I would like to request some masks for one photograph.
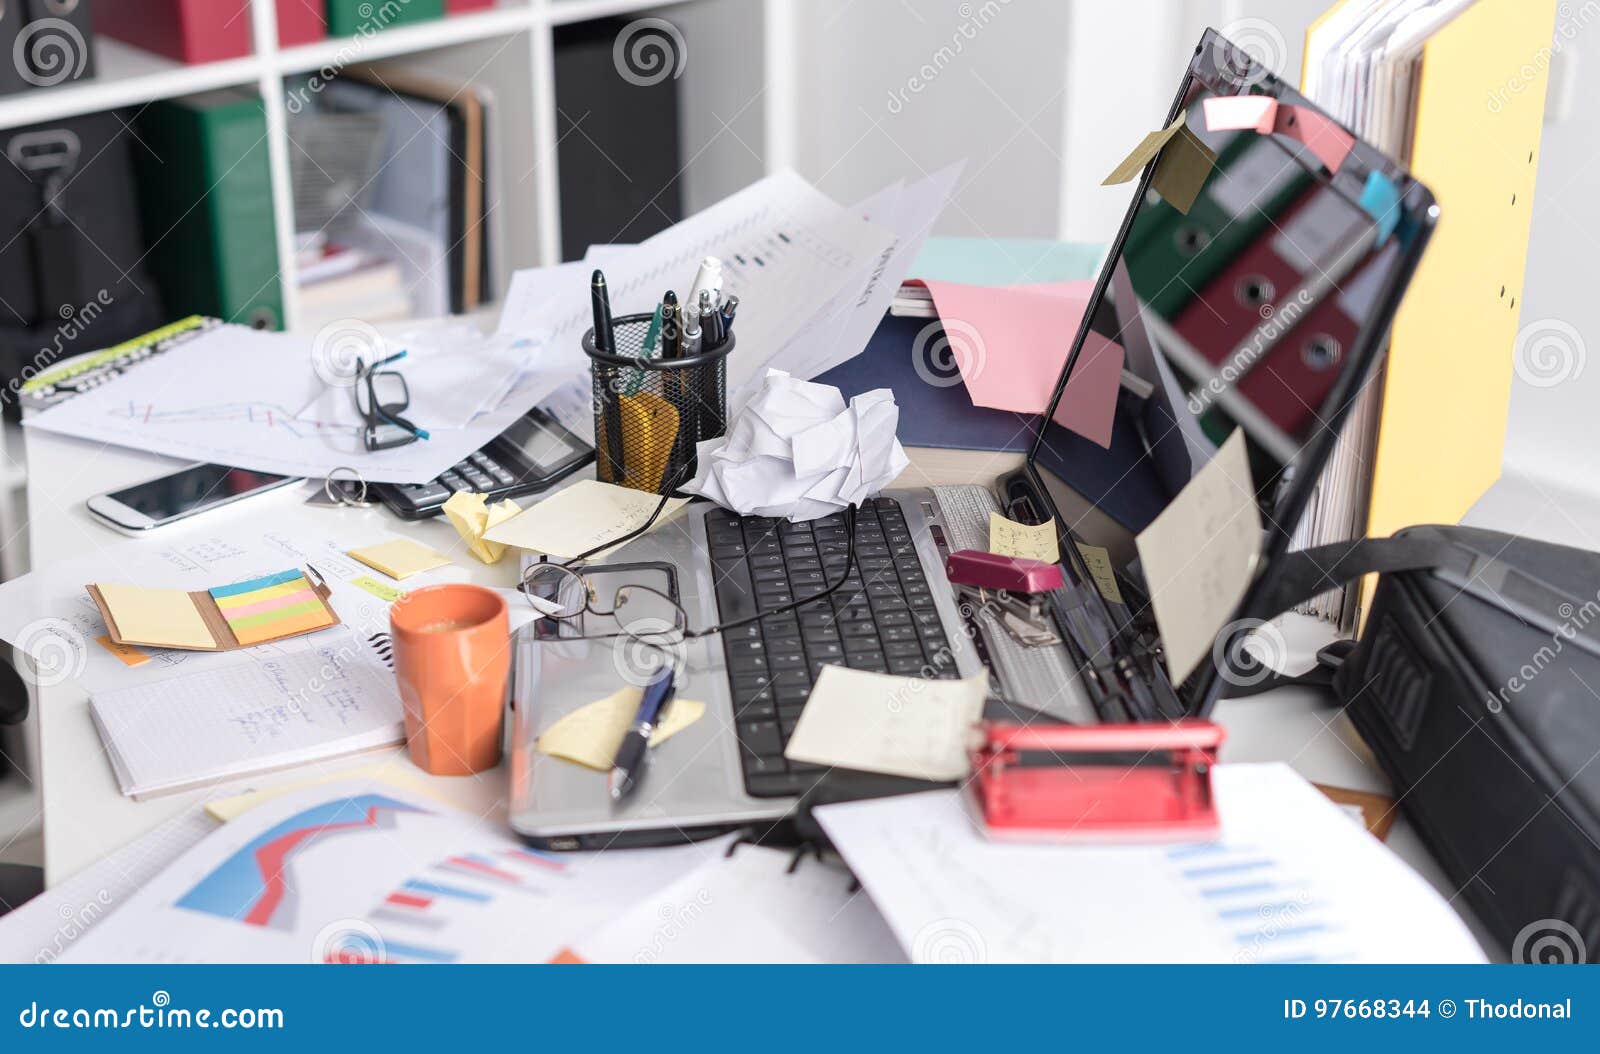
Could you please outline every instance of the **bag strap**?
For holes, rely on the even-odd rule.
[[[1448,570],[1465,576],[1477,556],[1471,549],[1437,536],[1400,534],[1392,538],[1345,541],[1288,553],[1280,557],[1272,581],[1259,600],[1258,617],[1271,618],[1305,601],[1366,574],[1428,569]]]

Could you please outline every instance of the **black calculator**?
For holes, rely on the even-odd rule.
[[[374,484],[373,493],[391,512],[408,521],[436,516],[453,493],[464,490],[486,494],[490,502],[540,492],[593,461],[595,454],[594,448],[559,424],[552,416],[535,408],[489,443],[431,481],[419,484]]]

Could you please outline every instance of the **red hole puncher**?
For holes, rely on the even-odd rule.
[[[1221,829],[1210,782],[1224,730],[1208,721],[1183,721],[1170,724],[1036,725],[989,721],[979,725],[981,739],[972,756],[973,777],[967,786],[971,802],[990,838],[1051,841],[1200,841],[1215,838]]]

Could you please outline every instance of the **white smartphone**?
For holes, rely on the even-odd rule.
[[[116,530],[134,535],[263,493],[301,482],[299,478],[249,471],[221,465],[200,463],[114,491],[92,497],[86,503],[88,510],[101,521]]]

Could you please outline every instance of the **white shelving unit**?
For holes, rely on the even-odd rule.
[[[487,86],[494,94],[489,212],[499,294],[511,269],[560,262],[560,211],[557,171],[558,100],[554,76],[554,37],[558,27],[587,20],[625,16],[671,18],[683,34],[690,54],[714,55],[732,48],[751,48],[759,58],[767,8],[786,7],[791,0],[501,0],[495,9],[287,48],[278,48],[274,3],[251,4],[255,51],[249,57],[187,66],[104,37],[96,39],[98,75],[92,80],[0,98],[0,129],[20,127],[226,87],[254,88],[264,101],[285,318],[292,329],[297,317],[293,214],[284,84],[297,75],[361,64],[379,64]],[[721,127],[689,105],[689,100],[728,97],[750,98],[764,89],[764,76],[736,64],[690,61],[683,70],[685,186],[693,209],[762,174],[764,165],[717,166],[716,152],[703,150]]]

